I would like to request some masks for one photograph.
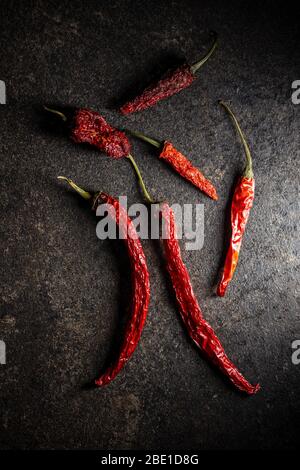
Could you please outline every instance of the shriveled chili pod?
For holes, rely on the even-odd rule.
[[[160,142],[147,136],[140,132],[128,130],[125,130],[132,135],[142,140],[143,140],[156,147],[160,150],[158,157],[170,165],[176,172],[195,186],[211,198],[217,200],[218,198],[216,190],[214,186],[203,174],[200,170],[191,163],[191,161],[180,152],[168,141]]]
[[[197,77],[196,72],[204,65],[214,52],[217,46],[217,37],[216,33],[213,33],[214,43],[206,55],[199,61],[192,65],[184,64],[174,70],[169,71],[156,83],[149,86],[139,95],[126,103],[120,108],[120,112],[125,115],[146,109],[153,106],[161,100],[168,98],[177,93],[190,86]]]
[[[102,152],[115,159],[127,158],[133,167],[138,179],[146,201],[150,203],[154,202],[146,189],[142,176],[134,159],[130,152],[131,148],[131,144],[125,133],[113,127],[107,123],[104,117],[97,112],[87,109],[77,109],[70,123],[70,136],[73,141],[77,143],[86,143],[92,145]],[[44,109],[59,116],[64,122],[68,121],[67,117],[61,112],[51,108],[44,106]]]
[[[132,289],[131,312],[130,317],[127,323],[124,336],[118,356],[114,363],[103,373],[99,377],[95,382],[96,386],[101,386],[109,384],[121,370],[131,357],[137,346],[140,339],[147,315],[150,296],[150,289],[149,274],[145,255],[134,225],[124,208],[120,204],[118,200],[103,192],[100,192],[93,195],[77,186],[72,180],[64,177],[58,177],[68,182],[73,189],[79,193],[82,197],[90,202],[94,211],[101,204],[106,204],[106,208],[109,215],[119,228],[121,238],[126,247],[130,261],[131,269]]]
[[[234,114],[228,106],[221,100],[219,104],[224,107],[231,117],[243,144],[246,157],[246,166],[242,175],[239,179],[235,188],[231,205],[231,235],[229,245],[226,256],[221,278],[217,288],[217,296],[224,296],[227,288],[232,278],[237,266],[242,240],[251,209],[253,205],[255,185],[255,182],[252,167],[252,159],[249,147],[239,124]]]
[[[163,220],[163,234],[162,241],[165,254],[166,266],[178,304],[181,317],[191,338],[207,359],[215,366],[226,376],[227,376],[237,389],[250,395],[254,394],[261,388],[258,384],[254,386],[249,383],[238,370],[228,357],[220,341],[212,328],[204,318],[193,289],[188,271],[182,259],[179,243],[176,234],[176,230],[174,213],[167,203],[161,204],[161,216]]]

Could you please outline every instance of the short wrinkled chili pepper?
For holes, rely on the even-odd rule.
[[[191,163],[190,160],[175,148],[172,143],[165,141],[162,143],[143,134],[143,133],[126,129],[127,132],[136,137],[147,142],[152,145],[160,149],[159,158],[166,162],[180,175],[187,180],[211,198],[217,200],[218,198],[216,190],[212,183],[204,176],[202,172]]]
[[[243,144],[246,157],[246,166],[242,175],[239,179],[235,188],[231,205],[231,236],[228,249],[226,256],[221,278],[217,288],[217,296],[224,296],[227,288],[232,278],[237,266],[243,236],[252,206],[254,198],[255,182],[252,167],[252,159],[249,147],[239,124],[235,116],[229,107],[224,102],[220,101],[219,104],[222,105],[231,117]]]
[[[213,33],[214,39],[214,43],[206,55],[202,59],[191,66],[188,64],[184,64],[174,70],[169,71],[156,83],[148,87],[139,95],[132,100],[123,105],[120,109],[120,112],[125,115],[146,109],[153,106],[160,101],[173,95],[190,86],[197,77],[196,73],[206,62],[210,58],[217,46],[217,37],[216,33]]]
[[[117,360],[94,382],[98,386],[108,385],[117,375],[131,357],[137,346],[140,339],[147,315],[150,296],[150,289],[149,274],[145,255],[134,225],[126,211],[120,204],[118,200],[103,192],[100,192],[93,195],[77,186],[72,180],[64,177],[58,177],[69,183],[71,187],[92,204],[92,209],[95,211],[100,204],[106,204],[106,208],[109,215],[115,222],[120,231],[120,235],[126,247],[131,266],[132,294],[131,315],[126,326],[124,337]]]
[[[98,113],[94,111],[86,109],[78,109],[75,114],[71,134],[73,141],[77,143],[87,143],[96,147],[109,156],[117,159],[126,157],[130,154],[131,146],[129,141],[125,134],[109,125],[103,117]]]
[[[146,201],[150,203],[154,202],[146,189],[142,176],[136,163],[133,157],[130,153],[131,145],[125,133],[116,129],[107,123],[103,116],[96,112],[88,109],[78,109],[75,113],[71,123],[71,130],[70,135],[72,140],[77,143],[85,143],[90,144],[109,156],[116,159],[127,158],[132,165],[137,176]],[[62,112],[44,106],[44,109],[59,116],[64,122],[67,122],[67,117]]]
[[[188,271],[182,259],[179,243],[176,234],[176,230],[174,213],[167,203],[161,204],[161,215],[163,222],[163,234],[162,241],[165,253],[166,267],[169,273],[180,311],[181,317],[191,338],[207,359],[223,373],[227,376],[237,389],[250,395],[255,394],[260,388],[259,383],[255,386],[251,385],[243,376],[227,356],[221,343],[212,328],[204,318],[193,289]]]

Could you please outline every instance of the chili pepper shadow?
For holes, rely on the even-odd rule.
[[[124,336],[126,326],[130,315],[132,294],[131,276],[127,274],[131,273],[130,262],[124,245],[121,240],[106,240],[109,246],[110,253],[118,261],[119,275],[119,282],[117,290],[118,313],[117,314],[118,320],[116,321],[109,339],[110,343],[106,351],[106,357],[102,363],[98,362],[96,376],[93,376],[92,380],[82,385],[81,389],[86,390],[98,388],[95,384],[95,379],[97,378],[109,368],[118,359]],[[123,306],[129,306],[126,308]]]
[[[110,338],[111,345],[107,348],[106,358],[102,364],[98,364],[96,375],[99,376],[101,371],[105,371],[114,361],[118,356],[122,341],[124,336],[124,332],[131,306],[132,291],[131,282],[131,277],[127,274],[131,272],[130,261],[125,246],[122,242],[122,240],[95,240],[100,245],[102,243],[106,244],[111,254],[117,261],[119,272],[119,283],[117,291],[117,301],[119,306],[117,315],[119,319],[116,323]],[[77,205],[78,209],[83,212],[84,223],[81,225],[90,224],[92,230],[95,228],[98,221],[95,216],[95,212],[91,210],[89,203],[81,198],[71,190],[65,191],[65,197]],[[96,386],[94,381],[96,377],[94,377],[80,388],[84,390],[95,389]],[[125,312],[124,305],[129,305]],[[101,251],[99,248],[99,256],[101,256]],[[89,187],[85,189],[89,192]],[[58,182],[55,184],[60,185],[61,190],[61,186]],[[90,192],[93,193],[92,189]]]
[[[108,102],[108,109],[118,109],[128,101],[134,98],[144,90],[145,88],[161,79],[165,73],[167,73],[170,69],[174,69],[182,65],[185,61],[184,56],[180,57],[175,53],[164,53],[166,54],[161,54],[159,58],[153,58],[152,62],[149,66],[148,70],[145,69],[145,71],[142,76],[137,77],[131,84],[124,87],[120,94],[118,98],[115,97]]]
[[[63,121],[61,117],[55,114],[44,109],[43,105],[35,108],[36,113],[39,118],[39,127],[42,132],[51,136],[52,137],[57,137],[67,139],[71,145],[78,146],[78,144],[74,142],[70,138],[70,131],[73,119],[75,112],[80,108],[76,107],[58,104],[48,104],[44,105],[50,108],[56,110],[62,113],[67,117],[67,121]],[[100,152],[88,143],[79,143],[82,149],[87,152]]]
[[[221,277],[225,261],[228,248],[230,243],[231,235],[231,209],[232,201],[235,189],[238,182],[240,178],[240,173],[237,172],[234,177],[234,180],[229,192],[228,198],[224,209],[225,215],[224,220],[223,241],[222,243],[223,249],[218,262],[218,268],[215,276],[212,283],[215,290]],[[216,291],[212,296],[217,296]]]
[[[35,111],[39,119],[39,128],[43,133],[53,137],[63,138],[69,141],[70,145],[77,146],[79,145],[70,138],[70,132],[73,119],[75,112],[80,108],[76,107],[58,104],[48,104],[44,105],[50,108],[56,110],[62,113],[67,117],[67,121],[63,121],[63,119],[58,115],[44,109],[43,105],[37,106],[35,107]],[[86,152],[95,153],[100,153],[97,149],[88,143],[80,143],[81,149]]]
[[[75,107],[63,105],[55,103],[47,104],[49,103],[45,103],[40,105],[36,105],[34,108],[36,114],[39,120],[39,126],[40,130],[47,134],[51,136],[65,137],[69,137],[69,128],[72,117],[76,109]],[[57,110],[65,115],[67,119],[66,123],[59,116],[44,109],[44,105],[51,109]]]

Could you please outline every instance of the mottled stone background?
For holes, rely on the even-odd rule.
[[[0,105],[1,203],[0,337],[7,345],[7,365],[0,365],[0,448],[57,448],[164,449],[293,448],[299,440],[299,367],[291,363],[291,341],[300,338],[298,292],[299,275],[297,245],[299,162],[299,106],[291,104],[291,83],[300,78],[299,21],[289,2],[208,1],[8,1],[0,1],[1,33],[0,79],[7,84],[7,105]],[[213,325],[233,360],[252,382],[259,381],[263,390],[252,399],[240,395],[204,361],[185,333],[172,297],[157,245],[150,241],[143,243],[151,275],[151,302],[148,319],[140,344],[131,361],[110,387],[99,390],[88,386],[109,359],[120,335],[130,296],[127,254],[119,242],[99,241],[95,234],[96,220],[84,204],[55,177],[63,173],[89,189],[104,189],[114,195],[128,195],[130,202],[143,200],[134,175],[127,161],[116,161],[69,141],[55,121],[40,111],[43,103],[65,106],[87,106],[101,111],[116,125],[142,130],[154,137],[170,139],[215,182],[220,196],[218,203],[212,202],[162,164],[146,144],[134,142],[134,153],[152,193],[173,202],[205,203],[205,243],[202,251],[183,253],[206,318]],[[257,188],[255,203],[248,226],[238,269],[226,299],[215,298],[213,290],[223,251],[226,208],[236,174],[243,168],[243,152],[229,117],[216,105],[219,98],[229,101],[239,117],[252,147]],[[186,58],[192,63],[202,56],[210,45],[208,30],[216,30],[220,36],[220,46],[190,89],[144,112],[123,119],[113,108],[131,93],[168,68]]]

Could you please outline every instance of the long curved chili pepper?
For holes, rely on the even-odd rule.
[[[179,174],[211,198],[217,200],[218,198],[216,190],[212,183],[206,178],[201,171],[192,164],[190,160],[177,150],[172,143],[165,141],[162,143],[143,134],[143,133],[126,129],[127,132],[134,136],[143,140],[160,149],[159,158],[166,162]]]
[[[229,107],[224,102],[220,101],[220,103],[230,115],[241,139],[244,149],[246,157],[246,167],[242,175],[237,182],[233,196],[231,206],[231,237],[220,281],[217,288],[217,296],[224,296],[227,288],[232,278],[237,266],[243,236],[245,229],[253,203],[254,198],[255,182],[252,167],[252,160],[250,150],[246,140],[238,122],[235,116]]]
[[[217,46],[217,37],[216,33],[213,33],[214,39],[214,43],[206,55],[202,59],[191,66],[188,64],[184,64],[174,70],[169,71],[156,83],[147,87],[143,92],[132,100],[127,102],[120,108],[120,112],[125,115],[140,111],[153,106],[158,102],[171,96],[190,86],[197,77],[196,72],[203,66],[213,53]]]
[[[125,133],[116,129],[107,123],[103,116],[96,112],[88,109],[78,109],[75,113],[71,123],[71,129],[70,136],[73,141],[77,143],[87,143],[95,147],[109,156],[116,159],[127,158],[130,162],[137,176],[145,198],[148,203],[152,203],[154,202],[148,192],[144,183],[142,176],[134,159],[130,152],[131,148],[131,145],[129,140]],[[60,111],[44,106],[44,109],[59,116],[64,122],[67,122],[67,117]]]
[[[166,266],[169,273],[180,311],[181,317],[191,338],[208,360],[230,379],[233,384],[241,391],[250,395],[256,393],[260,388],[259,384],[252,386],[237,369],[227,356],[221,343],[212,328],[204,318],[193,289],[188,271],[182,259],[179,243],[176,234],[176,230],[174,213],[167,203],[161,204],[161,216],[163,220],[163,245],[165,253]]]
[[[126,327],[124,337],[117,360],[94,382],[98,386],[108,385],[116,376],[128,361],[138,345],[147,315],[150,296],[150,288],[149,275],[145,255],[134,225],[126,211],[120,204],[118,200],[103,192],[97,193],[93,195],[78,187],[73,181],[63,177],[58,177],[68,182],[84,199],[91,201],[93,210],[96,210],[99,204],[106,203],[108,213],[115,222],[119,229],[122,238],[126,246],[131,265],[132,295],[131,315]]]

